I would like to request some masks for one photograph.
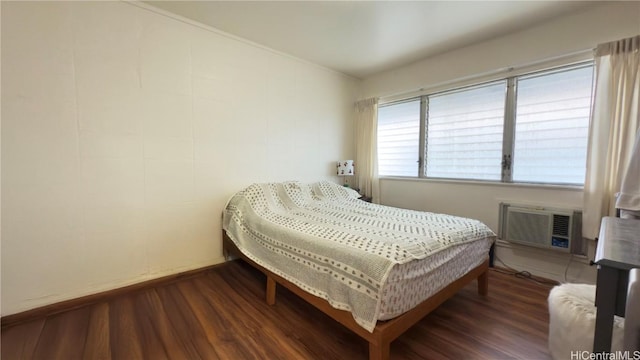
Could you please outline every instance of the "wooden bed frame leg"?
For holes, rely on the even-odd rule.
[[[369,360],[389,360],[390,354],[390,342],[383,342],[379,344],[375,344],[371,341],[369,344]]]
[[[266,301],[268,305],[275,305],[276,301],[276,282],[272,277],[268,276],[267,275],[266,294]]]
[[[478,294],[482,296],[487,296],[488,294],[489,276],[489,272],[490,271],[486,270],[477,278],[478,286]]]

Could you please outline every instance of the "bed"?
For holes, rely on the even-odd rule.
[[[294,182],[254,184],[232,196],[223,213],[223,246],[226,256],[236,255],[264,273],[267,278],[266,301],[271,305],[275,304],[276,283],[287,288],[369,342],[369,360],[388,359],[392,341],[472,280],[478,279],[478,292],[485,296],[488,290],[489,249],[495,240],[495,234],[480,221],[448,215],[394,208],[361,201],[357,192],[330,182],[324,181],[310,184]]]

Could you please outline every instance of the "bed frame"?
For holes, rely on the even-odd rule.
[[[224,254],[227,259],[232,255],[242,259],[265,274],[267,278],[266,291],[266,302],[270,305],[274,305],[276,301],[276,284],[280,284],[318,309],[346,327],[364,339],[369,342],[369,360],[388,360],[390,355],[390,343],[473,280],[478,279],[478,293],[484,297],[488,292],[488,279],[489,257],[480,265],[447,286],[411,310],[397,317],[387,321],[379,321],[371,334],[355,322],[350,312],[333,308],[327,301],[308,293],[289,281],[257,264],[242,253],[223,230],[223,248]]]

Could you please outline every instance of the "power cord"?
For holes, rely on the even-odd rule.
[[[496,260],[504,266],[508,271],[503,270],[495,268],[493,268],[493,271],[509,275],[512,275],[518,278],[529,280],[540,285],[558,285],[558,282],[552,281],[542,280],[534,278],[530,272],[517,270],[508,265],[504,262],[496,255],[494,255]],[[566,277],[566,270],[565,275]]]

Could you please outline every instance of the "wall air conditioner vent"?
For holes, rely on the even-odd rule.
[[[581,231],[581,211],[577,210],[535,206],[520,205],[500,203],[500,222],[499,235],[501,239],[515,243],[577,254],[585,254],[586,250],[582,240]]]
[[[553,233],[562,236],[569,237],[570,233],[571,220],[571,216],[565,215],[553,214]]]

